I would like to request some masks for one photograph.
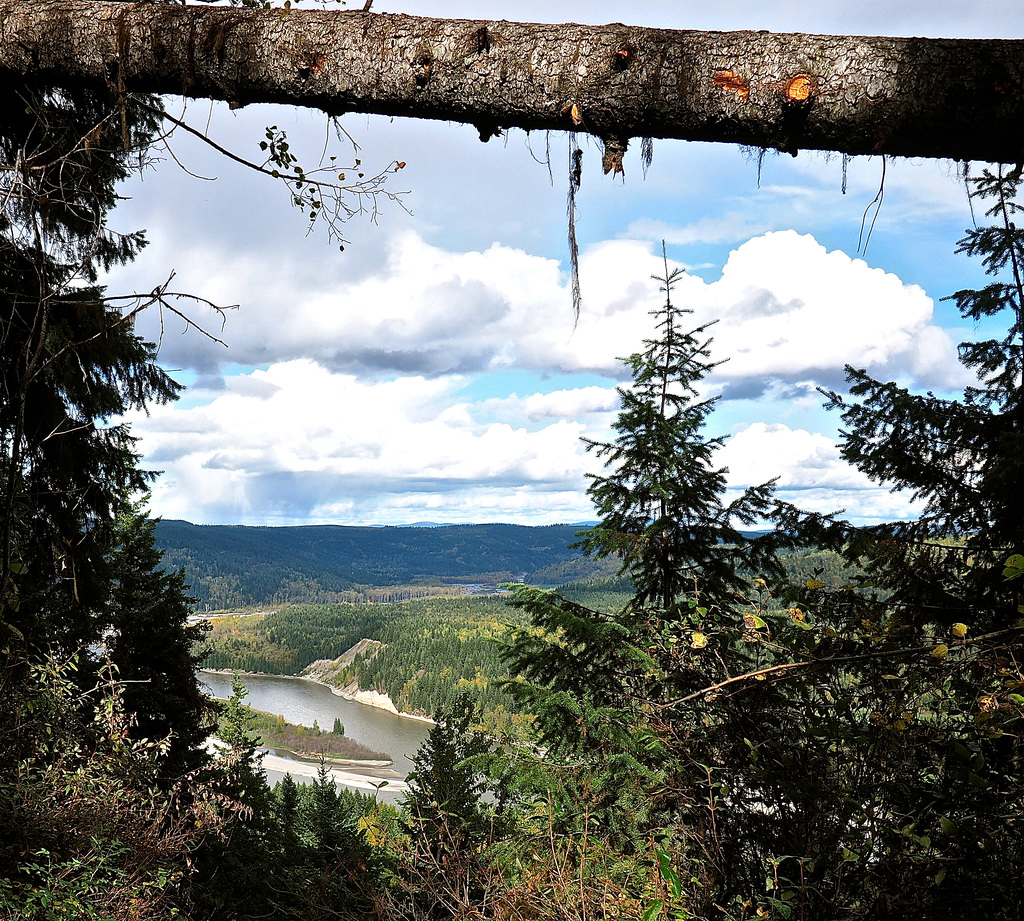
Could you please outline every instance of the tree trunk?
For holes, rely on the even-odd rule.
[[[437,19],[356,11],[262,10],[80,0],[0,0],[0,75],[28,77],[55,85],[104,81],[125,89],[226,100],[235,105],[267,101],[318,108],[330,113],[361,112],[448,120],[476,124],[483,140],[506,128],[585,131],[606,141],[605,169],[618,167],[625,144],[634,136],[729,142],[792,152],[805,148],[843,152],[1010,162],[1024,160],[1024,40],[969,40],[674,31],[620,25],[587,26]]]

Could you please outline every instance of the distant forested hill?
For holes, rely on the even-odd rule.
[[[410,595],[427,586],[455,582],[492,582],[521,580],[535,584],[553,584],[584,578],[605,571],[610,567],[584,559],[569,547],[580,528],[574,524],[534,527],[505,524],[462,525],[431,527],[359,527],[331,526],[271,527],[196,525],[184,521],[164,520],[157,525],[156,542],[169,568],[183,568],[193,596],[202,604],[217,609],[239,606],[295,602],[328,603],[377,598],[368,588],[406,586]]]

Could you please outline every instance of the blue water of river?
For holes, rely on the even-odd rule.
[[[248,692],[245,702],[251,707],[282,716],[289,722],[311,728],[315,720],[322,729],[330,730],[336,717],[341,719],[346,735],[377,751],[388,753],[393,761],[393,771],[403,777],[412,769],[412,759],[431,728],[427,723],[398,716],[390,712],[342,698],[323,685],[308,680],[265,675],[239,674]],[[224,673],[202,671],[199,678],[213,696],[224,699],[231,696],[232,675]],[[267,771],[272,784],[283,775],[274,771]]]

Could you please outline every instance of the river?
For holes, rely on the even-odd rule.
[[[248,692],[245,702],[254,708],[283,716],[289,722],[311,728],[314,721],[323,729],[330,731],[336,717],[340,718],[347,736],[360,742],[374,750],[388,753],[394,762],[392,770],[369,769],[357,772],[368,777],[382,779],[403,779],[412,768],[412,758],[429,732],[430,724],[398,716],[390,712],[342,698],[323,685],[308,680],[265,675],[239,674]],[[231,697],[231,674],[201,671],[200,678],[213,696],[220,698]],[[271,784],[281,777],[280,771],[267,770]],[[393,800],[399,794],[385,790],[386,798]],[[304,779],[297,774],[292,774],[297,781]],[[363,786],[352,782],[349,786]]]

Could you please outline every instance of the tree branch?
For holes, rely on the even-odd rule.
[[[653,705],[660,709],[667,709],[716,692],[741,681],[761,679],[769,675],[804,667],[837,665],[858,661],[889,658],[912,654],[930,654],[936,643],[927,644],[846,656],[807,659],[802,661],[779,664],[732,677],[671,701]],[[1015,627],[964,640],[963,645],[979,646],[993,640],[1024,633],[1024,627]]]
[[[661,30],[617,24],[603,26],[557,25],[427,18],[361,11],[271,10],[85,0],[0,0],[0,75],[56,84],[114,85],[120,89],[226,100],[236,106],[265,101],[318,108],[332,114],[358,112],[448,120],[488,127],[484,137],[505,126],[534,130],[584,130],[600,138],[652,137],[737,143],[792,152],[805,148],[843,152],[1010,162],[1024,160],[1024,40],[967,40]]]

